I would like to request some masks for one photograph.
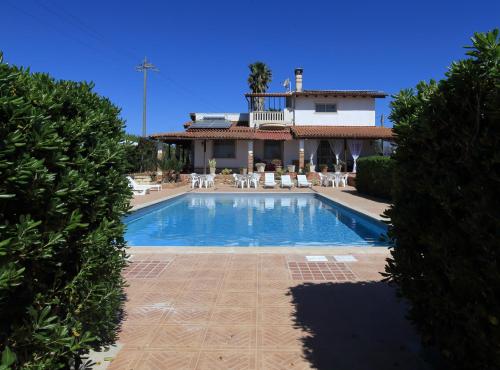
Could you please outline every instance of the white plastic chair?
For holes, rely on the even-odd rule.
[[[318,174],[320,178],[320,185],[323,186],[327,186],[328,184],[328,177],[325,175],[321,173],[318,173]]]
[[[257,174],[255,173],[251,175],[249,186],[250,184],[250,188],[252,184],[255,188],[258,188],[259,183],[260,179],[260,174]]]
[[[192,173],[190,174],[191,184],[191,188],[195,188],[196,186],[199,182],[199,178],[197,174],[196,173]]]
[[[298,188],[299,187],[311,187],[312,185],[312,183],[308,181],[305,175],[297,175]]]
[[[264,187],[272,187],[274,188],[277,184],[274,179],[274,173],[265,173],[265,178]]]
[[[206,188],[209,187],[211,187],[215,185],[214,183],[215,177],[214,175],[207,175],[206,177],[205,184]]]
[[[290,190],[293,186],[293,184],[291,180],[290,175],[282,175],[281,178],[281,188],[288,187]]]
[[[348,182],[348,173],[346,173],[341,176],[340,175],[340,179],[339,183],[342,183],[342,186],[345,187],[347,186]]]

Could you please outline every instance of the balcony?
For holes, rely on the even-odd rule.
[[[285,128],[286,124],[284,111],[254,111],[250,113],[250,127],[256,127],[262,129],[278,129]]]

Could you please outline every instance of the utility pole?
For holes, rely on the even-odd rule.
[[[145,57],[143,62],[139,65],[136,67],[136,71],[143,72],[143,113],[142,132],[142,136],[146,138],[146,113],[147,91],[147,71],[150,70],[157,72],[159,71],[153,64],[148,62],[146,57]]]

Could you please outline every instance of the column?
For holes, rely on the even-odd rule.
[[[304,155],[305,157],[304,150],[304,139],[300,139],[299,142],[299,171],[304,169],[305,164],[304,161]]]
[[[253,145],[253,141],[251,140],[249,141],[248,142],[248,148],[247,163],[248,173],[253,173],[254,171],[254,164]]]

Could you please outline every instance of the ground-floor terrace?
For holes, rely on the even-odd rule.
[[[165,133],[152,135],[153,139],[161,141],[169,145],[176,145],[183,154],[191,172],[204,173],[208,171],[209,160],[215,159],[217,170],[229,169],[237,173],[243,168],[250,172],[257,170],[257,164],[264,163],[266,171],[273,171],[280,163],[284,171],[295,172],[309,168],[313,171],[319,171],[321,167],[327,166],[330,171],[334,171],[334,165],[342,161],[342,172],[354,172],[357,158],[383,152],[392,138],[392,130],[388,128],[372,126],[299,126],[287,127],[279,130],[255,129],[234,123],[227,129],[190,129],[180,132]]]
[[[134,247],[129,250],[131,264],[124,274],[128,284],[125,317],[117,344],[110,351],[91,355],[99,362],[94,369],[214,369],[218,370],[231,369],[325,369],[428,369],[417,335],[405,316],[405,305],[397,299],[393,288],[380,280],[389,249],[375,247],[325,248],[259,247],[162,247]],[[273,193],[316,192],[375,218],[389,206],[386,202],[358,195],[354,188],[330,188],[315,186],[311,189],[265,190]],[[216,186],[208,189],[192,189],[186,185],[134,197],[132,205],[136,209],[191,192],[256,192],[262,189],[237,189],[227,184],[216,182]]]

